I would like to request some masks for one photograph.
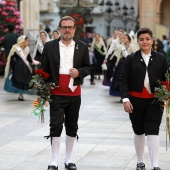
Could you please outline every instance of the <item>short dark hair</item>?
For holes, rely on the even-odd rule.
[[[28,38],[29,39],[26,35],[25,40],[25,42]]]
[[[13,32],[15,28],[13,25],[9,24],[7,26],[9,32]]]
[[[76,21],[70,16],[64,16],[64,18],[63,16],[59,22],[59,27],[61,27],[61,22],[64,20],[70,20],[74,22],[74,28],[76,25]]]
[[[56,30],[53,30],[53,34],[55,31],[58,35],[60,33]]]
[[[51,32],[51,29],[48,27],[46,27],[45,30],[48,34],[49,33]]]
[[[167,36],[166,35],[162,35],[163,40],[166,40],[167,38]]]
[[[152,32],[149,28],[145,27],[144,28],[140,28],[137,32],[137,40],[141,34],[146,34],[147,33],[152,37],[153,37],[153,33]]]

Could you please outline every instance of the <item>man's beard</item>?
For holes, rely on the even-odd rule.
[[[61,38],[66,41],[68,41],[72,40],[72,37],[69,33],[70,36],[67,36],[68,34],[64,34]]]

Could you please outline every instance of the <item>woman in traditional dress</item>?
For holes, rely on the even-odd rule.
[[[112,82],[110,86],[110,95],[115,96],[120,96],[119,86],[120,82],[120,76],[121,72],[124,62],[124,61],[129,54],[136,52],[139,48],[137,45],[134,45],[132,37],[128,34],[125,34],[123,39],[123,43],[117,47],[115,54],[116,58],[117,58],[115,66],[115,71],[113,75]]]
[[[95,74],[99,75],[98,76],[98,79],[100,79],[100,75],[102,75],[102,68],[101,66],[103,63],[104,58],[105,60],[106,50],[107,52],[105,44],[101,36],[99,35],[101,34],[96,33],[95,36],[94,41],[93,39],[92,45],[91,47],[96,59],[97,63],[95,69]]]
[[[36,60],[41,62],[43,49],[46,42],[49,41],[50,41],[49,35],[48,35],[46,31],[42,30],[42,32],[41,30],[37,38],[37,43],[34,50],[33,54],[33,58]]]
[[[60,34],[58,30],[54,30],[52,34],[52,39],[54,40],[59,38],[60,36]]]
[[[29,83],[32,78],[32,64],[36,65],[40,63],[34,59],[33,61],[30,55],[30,51],[28,46],[29,42],[29,38],[24,35],[22,36],[20,36],[17,40],[17,44],[14,45],[11,50],[9,54],[5,70],[5,81],[4,90],[8,92],[15,93],[19,93],[18,101],[24,101],[23,93],[24,94],[33,94],[33,92],[27,91],[30,89],[29,84]]]

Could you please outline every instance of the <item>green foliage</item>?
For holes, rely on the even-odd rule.
[[[156,87],[155,90],[155,97],[160,101],[164,102],[164,106],[166,109],[166,149],[167,147],[167,139],[169,136],[169,142],[170,140],[170,119],[169,121],[170,117],[170,73],[167,71],[166,75],[165,73],[166,81],[164,82],[160,82],[162,81],[158,80],[159,87]]]
[[[166,80],[165,82],[161,82],[160,80],[157,81],[159,85],[159,87],[156,87],[155,90],[155,97],[160,101],[164,101],[170,98],[170,73],[167,71],[166,75],[165,73]]]

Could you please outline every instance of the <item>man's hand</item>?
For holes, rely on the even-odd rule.
[[[40,62],[36,60],[32,59],[34,60],[32,60],[34,65],[36,65],[40,64]]]
[[[124,108],[125,112],[132,113],[133,111],[133,107],[130,101],[125,102],[122,104],[124,104]]]
[[[107,62],[106,58],[103,62],[104,63],[106,64]]]
[[[73,78],[75,78],[79,76],[79,73],[77,69],[73,68],[71,68],[70,71],[70,76]]]
[[[37,100],[38,103],[42,102],[41,101],[41,97],[38,97]]]

